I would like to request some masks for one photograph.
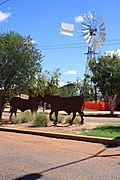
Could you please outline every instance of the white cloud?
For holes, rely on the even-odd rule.
[[[110,55],[111,56],[115,55],[119,57],[120,57],[120,49],[116,49],[118,50],[113,50],[106,52],[106,55]]]
[[[74,70],[69,70],[63,73],[65,74],[74,75],[78,73]]]
[[[4,12],[0,11],[0,22],[4,21],[10,17],[11,15],[12,14],[8,12]]]
[[[81,22],[84,20],[82,16],[77,16],[76,18],[75,16],[75,21],[76,23]]]

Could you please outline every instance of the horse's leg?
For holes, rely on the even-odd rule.
[[[57,125],[58,119],[58,111],[55,111],[55,118],[56,118],[54,122],[54,125]]]
[[[14,112],[15,116],[16,118],[17,116],[17,107]]]
[[[36,111],[31,110],[31,114],[33,117],[33,113]]]
[[[84,118],[83,117],[84,113],[80,111],[81,112],[78,112],[81,118],[80,124],[83,125],[84,123]]]
[[[9,120],[10,122],[13,114],[13,108],[11,108],[9,112],[10,113]]]
[[[17,107],[16,109],[11,108],[10,111],[10,115],[9,120],[10,122],[13,114],[14,112],[16,118],[17,114],[16,116],[17,111]]]
[[[73,112],[73,116],[71,120],[70,119],[69,123],[71,126],[73,124],[73,120],[74,120],[76,116],[76,112]]]
[[[49,115],[50,120],[52,121],[53,120],[52,117],[53,112],[52,109]]]

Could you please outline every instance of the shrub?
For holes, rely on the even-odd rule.
[[[20,114],[21,122],[24,123],[25,123],[29,122],[33,120],[33,117],[30,111],[26,111],[21,113]]]
[[[80,120],[81,120],[79,116],[76,116],[73,122],[73,124],[80,124]],[[65,118],[66,123],[69,123],[69,120],[70,122],[73,116],[69,115],[71,116],[66,117],[66,120]]]
[[[11,121],[13,124],[17,124],[21,123],[21,119],[18,115],[18,117],[12,116]]]
[[[72,116],[68,116],[65,118],[65,122],[68,123],[69,123],[69,122],[72,118]]]
[[[11,119],[11,122],[14,124],[23,123],[27,123],[33,120],[33,116],[32,116],[30,111],[26,111],[24,112],[20,112],[17,117],[13,116]]]
[[[65,122],[65,120],[64,115],[60,114],[58,116],[58,123],[60,123],[64,124]],[[55,121],[56,117],[55,118],[55,114],[52,115],[53,121]]]
[[[49,121],[48,118],[48,116],[42,112],[39,112],[34,115],[33,126],[42,127],[46,127]]]
[[[76,124],[80,124],[81,119],[79,115],[79,118],[78,116],[74,119],[73,123]]]

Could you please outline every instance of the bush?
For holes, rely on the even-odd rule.
[[[17,124],[21,123],[21,119],[18,115],[18,117],[12,116],[11,121],[13,124]]]
[[[42,127],[46,127],[48,123],[49,122],[48,117],[47,115],[41,112],[39,112],[34,115],[33,126]]]
[[[76,124],[80,124],[81,119],[80,116],[78,116],[74,119],[73,123]]]
[[[58,114],[58,123],[60,123],[64,124],[65,123],[65,119],[64,115],[60,114]],[[53,121],[55,121],[56,117],[55,118],[55,114],[52,115]]]
[[[65,119],[63,115],[61,114],[59,114],[58,117],[58,122],[64,124],[65,123]]]
[[[27,123],[33,120],[33,117],[30,111],[26,111],[21,113],[20,114],[22,124],[23,123]]]
[[[80,116],[76,116],[73,122],[73,124],[80,124],[81,118],[80,120]],[[69,115],[71,116],[66,117],[65,121],[67,122],[65,123],[69,123],[71,120],[73,116]]]
[[[13,116],[11,119],[11,122],[14,124],[23,123],[27,123],[33,120],[33,116],[32,116],[30,111],[26,111],[24,112],[20,112],[18,116],[17,117]]]

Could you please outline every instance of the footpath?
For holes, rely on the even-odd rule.
[[[51,124],[47,127],[41,127],[39,128],[33,127],[27,124],[21,124],[17,125],[13,124],[1,124],[0,127],[0,131],[12,132],[17,133],[21,133],[33,135],[42,136],[53,138],[57,138],[73,140],[90,142],[99,143],[112,146],[120,146],[120,138],[112,139],[114,138],[106,138],[100,137],[88,136],[80,135],[80,133],[81,131],[91,129],[97,126],[98,125],[109,123],[119,123],[120,125],[120,117],[115,119],[113,118],[108,117],[108,113],[110,112],[97,112],[97,117],[95,116],[95,112],[87,113],[85,113],[85,118],[84,116],[85,121],[85,125],[79,126],[81,125],[75,125],[69,126],[66,124],[67,125],[58,124],[57,127],[56,127]],[[8,118],[8,113],[4,113],[3,116],[3,118]],[[117,114],[119,114],[118,112]]]

